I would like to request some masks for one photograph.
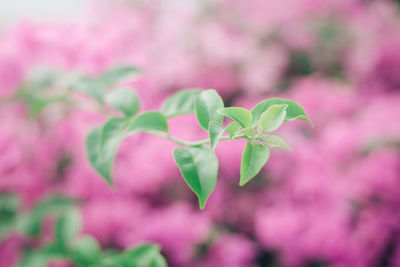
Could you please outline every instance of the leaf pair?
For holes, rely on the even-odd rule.
[[[306,120],[312,127],[312,123],[311,121],[306,114],[303,108],[299,106],[296,102],[289,100],[278,98],[272,98],[259,102],[251,111],[251,112],[253,116],[253,126],[255,126],[260,117],[266,110],[273,105],[287,105],[286,112],[286,114],[284,118],[284,121],[291,121],[297,119]]]
[[[203,209],[208,198],[214,189],[216,184],[218,169],[218,160],[213,150],[216,146],[223,132],[222,122],[223,116],[216,111],[224,107],[223,101],[219,95],[215,90],[207,90],[203,91],[195,90],[180,92],[168,99],[163,106],[162,109],[167,116],[179,114],[195,113],[198,121],[200,125],[203,129],[208,130],[211,142],[211,148],[203,146],[199,147],[181,148],[174,149],[174,159],[179,169],[187,184],[198,197],[200,208]]]

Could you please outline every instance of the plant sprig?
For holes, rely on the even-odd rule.
[[[248,140],[242,155],[239,186],[243,186],[258,174],[269,158],[270,153],[269,148],[278,147],[291,150],[282,138],[271,133],[276,130],[285,122],[297,119],[305,120],[312,125],[303,108],[293,101],[280,98],[272,98],[261,101],[251,111],[241,107],[224,107],[224,102],[218,93],[214,89],[202,90],[198,89],[182,90],[172,95],[164,101],[159,111],[154,110],[140,112],[140,102],[133,90],[117,88],[107,93],[92,95],[99,103],[103,103],[121,113],[123,117],[112,117],[104,124],[93,129],[89,134],[86,141],[86,147],[89,161],[95,170],[112,186],[115,186],[111,175],[113,163],[119,146],[124,137],[140,132],[144,132],[164,138],[180,146],[173,151],[174,159],[183,177],[188,185],[198,197],[200,208],[204,209],[207,199],[215,188],[218,171],[218,160],[215,154],[214,150],[220,141],[243,139]],[[195,114],[201,127],[208,132],[209,138],[193,142],[184,141],[170,135],[168,119],[185,114]],[[224,125],[224,117],[233,121],[227,125]]]

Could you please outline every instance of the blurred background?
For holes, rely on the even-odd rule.
[[[14,227],[39,204],[54,196],[72,199],[82,218],[82,233],[94,237],[104,249],[122,250],[144,241],[158,242],[170,266],[293,267],[400,267],[400,6],[398,1],[382,0],[207,0],[55,1],[37,1],[19,0],[0,3],[0,267],[16,266],[33,249],[50,241],[51,220],[40,221],[44,229],[28,240]],[[315,125],[312,129],[303,121],[288,123],[278,131],[294,151],[273,150],[266,168],[245,187],[238,187],[240,162],[243,142],[221,142],[217,149],[220,165],[217,185],[204,210],[199,210],[195,196],[186,185],[173,161],[172,152],[174,144],[151,135],[134,135],[123,141],[112,170],[117,189],[111,189],[87,162],[84,141],[89,131],[107,118],[87,96],[75,91],[64,96],[75,74],[96,75],[120,64],[143,68],[141,77],[124,84],[138,93],[142,103],[142,110],[157,109],[166,97],[184,88],[214,88],[222,95],[226,105],[250,108],[262,99],[276,96],[295,100],[304,108]],[[197,140],[204,137],[192,115],[170,121],[173,133],[187,140]],[[48,266],[74,266],[70,261],[50,262]]]

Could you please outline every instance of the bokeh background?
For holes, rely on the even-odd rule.
[[[77,200],[83,219],[83,232],[94,236],[104,248],[123,249],[142,241],[159,242],[170,266],[289,267],[400,267],[400,6],[398,1],[372,0],[186,0],[158,0],[104,1],[60,1],[3,1],[0,5],[0,167],[1,221],[5,222],[21,213],[28,211],[40,201],[51,195],[66,196]],[[250,108],[260,100],[277,96],[295,100],[304,107],[314,124],[312,129],[304,122],[291,122],[278,130],[294,151],[273,150],[264,170],[245,187],[238,187],[242,142],[222,142],[217,149],[220,165],[217,186],[203,211],[199,210],[195,196],[186,185],[173,161],[172,150],[175,145],[153,136],[137,135],[125,139],[117,155],[113,172],[118,189],[112,190],[88,164],[83,142],[90,129],[106,120],[90,99],[75,91],[68,101],[51,101],[53,96],[67,87],[69,77],[78,72],[92,76],[120,64],[140,67],[144,72],[139,78],[125,83],[139,94],[143,110],[157,109],[166,97],[183,88],[215,88],[223,97],[226,104]],[[0,267],[16,266],[26,247],[23,239],[10,231],[0,231]],[[171,121],[172,132],[188,140],[196,140],[204,137],[192,115]]]

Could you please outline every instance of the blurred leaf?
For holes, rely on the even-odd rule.
[[[15,226],[15,222],[19,208],[20,204],[19,198],[15,195],[7,193],[1,193],[0,196],[0,241],[1,243],[3,237]]]
[[[276,135],[268,135],[267,137],[262,139],[262,140],[264,144],[269,146],[270,147],[277,147],[286,149],[290,151],[291,151],[291,149],[285,142],[282,138]]]
[[[201,93],[201,90],[191,89],[193,90],[186,90],[180,91],[174,94],[165,100],[161,108],[161,112],[168,118],[173,117],[184,114],[190,114],[195,113],[194,101],[197,96]]]
[[[195,106],[197,118],[200,124],[203,129],[208,130],[209,125],[210,121],[214,121],[219,124],[222,124],[223,116],[216,111],[224,107],[224,103],[218,93],[213,89],[203,91],[196,97],[195,102]]]
[[[286,115],[284,121],[291,121],[297,119],[305,120],[310,123],[311,127],[312,126],[312,122],[311,121],[307,116],[305,112],[302,107],[299,106],[296,102],[289,100],[278,98],[272,98],[263,101],[257,104],[252,110],[253,120],[253,124],[251,125],[255,126],[260,117],[270,106],[275,105],[280,105],[284,104],[288,105],[287,109],[286,110]]]
[[[252,120],[252,115],[250,111],[244,108],[238,107],[229,107],[227,108],[219,109],[217,112],[223,115],[232,119],[237,122],[244,128],[251,126]]]
[[[128,117],[134,116],[138,111],[140,106],[140,104],[137,96],[135,92],[130,89],[116,89],[107,94],[105,98],[105,102],[113,108],[123,113]]]
[[[51,258],[50,256],[43,253],[39,251],[33,251],[31,252],[25,253],[18,266],[21,267],[46,267]]]
[[[224,131],[224,128],[219,124],[213,121],[211,121],[209,127],[209,133],[211,145],[211,149],[213,149],[214,150],[220,139]]]
[[[56,242],[57,244],[63,246],[61,247],[66,247],[68,243],[72,239],[78,234],[81,228],[81,217],[80,213],[77,209],[73,208],[75,209],[70,209],[63,213],[58,219],[55,226],[55,232]]]
[[[266,111],[262,113],[258,122],[257,123],[257,132],[260,133],[265,131],[266,132],[271,132],[279,128],[283,122],[285,118],[286,114],[287,105],[271,105]]]
[[[63,96],[49,96],[42,92],[44,90],[36,90],[29,88],[25,88],[27,89],[22,90],[18,93],[18,97],[24,101],[27,105],[28,106],[29,116],[34,117],[39,113],[45,108],[50,105],[54,103],[63,101],[66,98]]]
[[[148,266],[149,264],[155,256],[159,254],[160,249],[158,245],[147,243],[149,244],[144,244],[137,246],[133,249],[129,249],[123,253],[126,256],[128,256],[133,260],[140,266]]]
[[[113,255],[103,259],[100,266],[109,267],[148,267],[152,266],[156,267],[157,266],[164,267],[166,263],[164,259],[160,253],[160,249],[158,245],[152,244],[144,244],[128,249],[121,253]]]
[[[34,207],[32,211],[28,214],[20,215],[18,218],[16,225],[17,229],[24,232],[30,236],[36,236],[40,234],[42,224],[44,217],[50,213],[57,215],[59,215],[67,209],[71,207],[75,202],[71,199],[59,197],[53,197],[42,202]]]
[[[164,132],[168,132],[168,125],[166,119],[162,113],[154,111],[150,111],[142,113],[135,118],[129,126],[128,129],[128,134],[136,133],[137,132],[148,132],[155,131]]]
[[[90,96],[98,101],[98,102],[103,103],[103,97],[107,89],[119,83],[124,79],[137,74],[141,71],[137,68],[126,66],[119,66],[114,68],[113,68],[96,77],[81,77],[77,80],[73,86],[76,89]]]
[[[240,124],[235,121],[232,122],[225,127],[224,131],[228,133],[230,137],[231,141],[232,139],[236,133],[240,130]]]
[[[100,142],[101,150],[107,149],[107,146],[111,140],[115,139],[113,138],[121,137],[123,132],[129,121],[127,118],[120,118],[114,117],[112,118],[111,118],[106,122],[102,128],[101,137]]]
[[[117,66],[115,67],[110,69],[103,73],[99,78],[99,79],[106,87],[107,88],[112,86],[122,81],[127,78],[131,78],[136,76],[142,71],[138,68],[129,66]]]
[[[102,81],[95,78],[87,77],[82,77],[77,80],[73,86],[75,89],[82,92],[98,101],[98,102],[103,103],[103,96],[107,88],[107,85],[102,82]]]
[[[49,262],[55,259],[65,259],[67,255],[65,254],[64,250],[60,250],[60,248],[56,246],[52,245],[48,245],[34,250],[29,249],[25,250],[24,254],[20,261],[18,266],[21,267],[47,267]]]
[[[166,261],[164,257],[160,254],[159,254],[154,257],[153,258],[150,263],[150,267],[166,267],[168,266]]]
[[[102,127],[97,127],[92,130],[89,134],[86,140],[86,147],[89,160],[90,163],[97,172],[111,185],[113,185],[113,180],[112,182],[111,175],[113,162],[124,133],[124,127],[127,123],[127,119],[121,118],[112,118]]]
[[[218,162],[217,158],[211,149],[207,147],[192,147],[188,149],[180,148],[174,149],[174,159],[180,170],[182,175],[189,186],[197,196],[199,200],[200,208],[203,209],[208,198],[214,189],[216,182],[218,170]]]
[[[240,186],[242,186],[251,180],[254,176],[258,174],[267,161],[269,157],[269,149],[262,145],[254,145],[249,142],[247,142],[246,146],[243,152],[242,157],[240,172]]]
[[[100,259],[101,254],[101,250],[100,246],[97,241],[97,240],[90,236],[84,235],[74,242],[71,248],[71,257],[76,264],[81,267],[85,267],[93,265],[97,263]]]

